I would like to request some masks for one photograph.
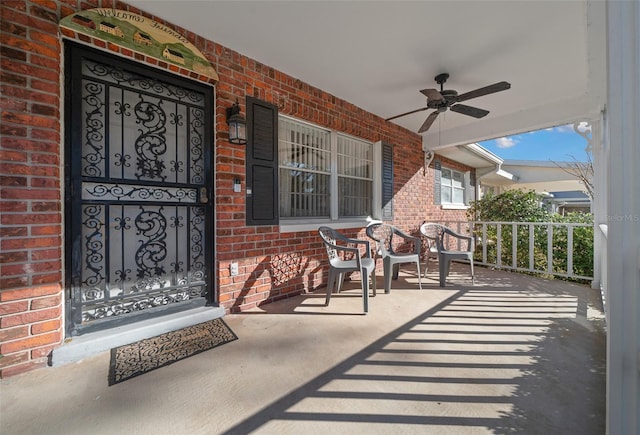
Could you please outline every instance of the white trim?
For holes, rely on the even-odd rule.
[[[352,219],[338,220],[334,220],[326,219],[322,220],[318,219],[314,219],[306,221],[293,221],[289,222],[280,220],[279,233],[287,233],[309,231],[316,231],[321,226],[325,225],[337,229],[360,228],[364,228],[374,220],[370,217],[365,218]]]
[[[442,204],[441,207],[442,209],[447,210],[466,210],[470,207],[467,205],[459,204],[455,204],[451,203],[453,204]]]

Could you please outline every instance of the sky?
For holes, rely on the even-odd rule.
[[[496,139],[487,141],[479,142],[479,144],[504,160],[531,160],[560,162],[569,161],[587,161],[586,151],[587,141],[584,137],[574,131],[573,125],[565,125]],[[582,123],[579,130],[585,131],[585,127]],[[585,132],[590,135],[590,131]]]

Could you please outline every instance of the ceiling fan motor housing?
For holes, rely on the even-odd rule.
[[[433,100],[427,99],[427,107],[429,108],[436,109],[441,112],[445,112],[448,107],[457,102],[458,98],[458,93],[454,90],[444,90],[440,92],[443,98],[442,100]]]

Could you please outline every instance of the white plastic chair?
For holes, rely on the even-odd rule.
[[[426,222],[421,225],[420,230],[421,234],[427,239],[429,244],[434,243],[438,253],[440,286],[444,287],[446,283],[446,278],[449,273],[451,260],[469,260],[472,282],[473,285],[475,282],[473,258],[474,250],[474,238],[460,234],[445,226],[440,224]],[[466,250],[456,250],[448,249],[451,245],[459,246],[458,239],[466,243]],[[452,241],[448,240],[449,236],[457,240]]]
[[[375,263],[371,256],[369,241],[365,240],[355,239],[348,238],[334,229],[326,226],[322,226],[317,230],[321,237],[326,248],[329,260],[329,273],[326,294],[325,306],[329,304],[332,290],[336,286],[336,292],[340,292],[345,273],[356,271],[361,273],[361,279],[364,313],[368,313],[369,283],[369,276],[372,280],[373,297],[376,295],[375,268]],[[357,245],[365,245],[365,252],[363,257],[361,257],[361,252]]]
[[[417,267],[419,287],[422,291],[419,259],[421,247],[421,242],[420,238],[408,235],[392,225],[377,222],[368,225],[366,231],[367,235],[376,242],[377,248],[375,253],[383,259],[383,265],[385,289],[385,293],[390,293],[391,281],[398,279],[399,267],[400,264],[409,263],[415,263]],[[396,243],[393,238],[397,241],[399,237],[404,245],[408,244],[411,248],[404,252],[396,250]]]

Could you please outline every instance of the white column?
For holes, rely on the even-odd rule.
[[[607,434],[640,434],[640,124],[640,0],[625,1],[609,0],[607,4],[607,92],[608,96],[607,115],[609,158],[608,219],[608,257],[609,313],[607,351]]]

